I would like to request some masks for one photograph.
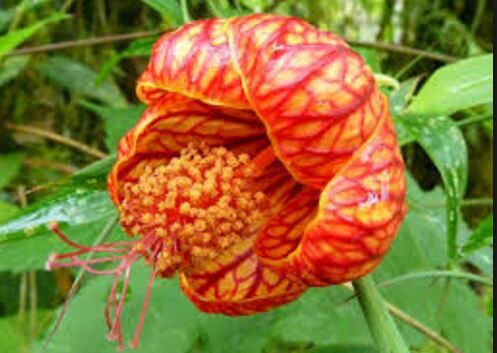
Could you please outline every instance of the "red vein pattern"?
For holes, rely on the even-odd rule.
[[[225,251],[199,269],[178,271],[184,293],[203,311],[239,316],[269,309],[296,299],[309,286],[322,286],[353,280],[373,270],[388,251],[406,212],[404,168],[386,98],[376,86],[373,75],[360,56],[336,35],[318,30],[300,19],[274,15],[258,14],[228,19],[210,19],[193,22],[162,36],[154,46],[150,62],[137,84],[137,95],[148,107],[140,121],[121,141],[116,165],[109,176],[109,191],[118,208],[123,208],[123,185],[138,181],[145,168],[167,164],[192,142],[200,141],[209,146],[223,146],[236,153],[247,152],[255,165],[254,187],[267,195],[270,207],[266,210],[264,222],[253,229],[253,233]]]

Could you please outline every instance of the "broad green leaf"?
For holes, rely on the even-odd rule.
[[[41,72],[49,79],[55,83],[70,90],[71,92],[81,94],[88,97],[96,99],[110,106],[117,107],[121,107],[126,105],[126,99],[115,84],[110,80],[106,80],[99,85],[95,84],[97,76],[96,72],[90,68],[70,58],[61,56],[54,56],[45,61],[40,68]]]
[[[88,224],[94,221],[110,217],[115,211],[114,207],[109,198],[107,191],[88,187],[71,187],[69,191],[43,200],[33,204],[24,209],[14,218],[5,223],[0,224],[0,243],[23,240],[37,236],[45,233],[46,225],[53,221],[73,225]]]
[[[115,155],[112,155],[91,164],[83,168],[78,171],[73,175],[68,183],[78,184],[82,183],[85,184],[89,184],[94,183],[103,185],[107,176],[115,162]]]
[[[459,203],[464,194],[466,188],[468,171],[468,158],[465,140],[461,132],[454,122],[450,118],[443,116],[429,118],[425,116],[418,116],[406,115],[401,119],[397,119],[397,122],[403,125],[422,147],[430,157],[440,173],[446,189],[447,197],[447,211],[448,219],[447,236],[449,259],[454,259],[456,255],[457,243],[456,236],[458,221],[458,213]]]
[[[253,353],[262,352],[264,348],[283,335],[288,339],[297,334],[296,340],[304,337],[306,342],[353,343],[357,341],[356,345],[372,343],[367,334],[367,327],[361,322],[357,304],[352,303],[336,307],[336,302],[344,299],[349,293],[339,288],[333,288],[312,290],[297,302],[272,312],[245,317],[228,317],[220,315],[210,315],[199,312],[188,300],[181,291],[176,278],[158,280],[154,283],[152,296],[139,347],[135,353],[162,351],[170,353],[189,353],[193,347],[198,347],[199,351],[207,353]],[[103,308],[105,304],[105,295],[110,287],[112,278],[99,278],[92,281],[73,302],[63,323],[49,348],[52,353],[64,352],[68,349],[73,353],[96,351],[103,353],[115,352],[115,342],[109,343],[105,338],[106,328],[103,316]],[[132,271],[131,280],[131,292],[133,296],[128,302],[124,312],[125,317],[123,331],[128,333],[133,332],[143,300],[147,280],[150,270],[138,264]]]
[[[273,0],[240,0],[241,4],[245,6],[254,12],[261,12],[265,10],[265,9],[273,4]]]
[[[172,27],[177,27],[183,24],[183,18],[182,14],[181,7],[177,0],[142,0],[143,2],[151,7],[155,10],[159,12],[166,24]]]
[[[45,26],[49,24],[54,23],[70,17],[66,14],[58,13],[54,13],[54,14],[31,25],[27,27],[17,30],[10,32],[6,35],[0,36],[0,59],[6,54],[10,51],[16,47],[21,44],[30,37],[36,32]]]
[[[421,89],[408,109],[409,113],[420,115],[429,115],[433,116],[442,115],[449,115],[457,111],[493,101],[493,54],[489,54],[467,59],[451,64],[445,66],[439,69],[432,75]]]
[[[373,346],[363,346],[365,345],[359,346],[337,345],[329,345],[331,346],[326,346],[313,349],[305,352],[308,353],[379,353]]]
[[[19,172],[21,168],[24,157],[21,153],[17,153],[13,154],[0,154],[0,189],[8,185],[11,180],[16,177]]]
[[[17,77],[27,64],[30,58],[29,56],[21,56],[15,57],[8,58],[1,62],[0,63],[0,86],[4,85],[13,79]]]
[[[95,104],[85,103],[82,105],[101,117],[105,123],[105,127],[106,137],[105,142],[108,149],[113,152],[117,151],[118,143],[125,133],[135,125],[144,111],[144,105],[132,106],[124,108],[116,108],[100,106]]]
[[[489,246],[493,243],[493,215],[488,216],[478,227],[464,245],[462,249],[464,253],[470,253],[475,251],[481,248]]]
[[[38,228],[33,237],[26,239],[20,239],[4,243],[0,243],[0,271],[22,272],[26,271],[46,269],[46,263],[49,257],[53,253],[63,253],[75,250],[63,242],[57,235],[50,231],[47,227],[43,226]],[[103,227],[114,213],[110,215],[105,215],[98,219],[94,219],[90,222],[73,225],[62,225],[61,229],[70,239],[78,243],[91,246]],[[110,235],[109,241],[115,241],[124,240],[125,237],[118,225]]]
[[[272,352],[268,347],[302,344],[314,348],[314,352],[325,352],[331,347],[366,348],[373,344],[360,309],[355,300],[345,301],[352,293],[339,286],[309,289],[298,301],[269,312],[246,317],[229,317],[201,313],[189,302],[179,288],[176,278],[155,280],[153,291],[139,347],[135,353],[162,351],[173,353],[203,352],[208,353],[263,353]],[[438,305],[443,292],[443,282],[422,281],[418,280],[387,288],[383,291],[387,298],[414,317],[450,339],[466,353],[482,353],[490,343],[491,321],[482,316],[477,297],[465,284],[457,283],[450,287],[442,310],[448,315],[437,316]],[[389,278],[420,269],[432,268],[445,262],[443,231],[445,213],[439,209],[429,210],[412,207],[393,247],[381,266],[374,274],[379,278]],[[110,343],[104,338],[107,330],[103,316],[106,294],[112,284],[112,278],[99,277],[91,281],[74,300],[49,349],[52,353],[85,353],[89,351],[108,353],[115,351],[115,343]],[[131,293],[123,314],[123,330],[130,338],[136,325],[143,300],[150,269],[143,267],[141,260],[133,270],[131,276]],[[409,178],[409,191],[412,197],[427,202],[439,202],[445,198],[441,189],[426,194]],[[421,347],[427,343],[426,337],[403,323],[399,324],[411,347]],[[457,324],[452,323],[455,311],[465,319]],[[459,298],[464,298],[468,305],[462,305]]]
[[[19,326],[19,319],[16,315],[11,317],[0,317],[0,347],[3,352],[19,352],[19,349],[27,343],[24,336],[22,331]]]
[[[98,73],[96,80],[96,84],[99,84],[106,78],[110,75],[112,71],[122,59],[126,58],[137,57],[146,57],[150,56],[152,49],[153,45],[158,38],[156,36],[151,38],[139,39],[131,42],[129,46],[118,54],[113,56],[109,60],[104,63]]]
[[[13,217],[19,210],[20,209],[16,206],[11,204],[0,200],[0,222],[4,222]]]

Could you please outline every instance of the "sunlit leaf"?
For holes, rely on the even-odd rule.
[[[31,205],[24,209],[14,218],[5,223],[0,224],[0,244],[6,242],[25,240],[45,233],[45,228],[50,222],[55,221],[65,224],[73,225],[88,224],[94,221],[107,218],[115,212],[114,207],[110,200],[106,190],[100,190],[96,188],[82,187],[71,188],[69,192],[62,192],[57,196],[53,196],[42,200]]]
[[[7,53],[21,44],[30,37],[36,32],[45,26],[52,23],[58,22],[69,17],[68,15],[60,13],[55,13],[50,16],[37,22],[27,27],[18,30],[12,31],[7,34],[0,37],[0,59]]]
[[[41,226],[36,229],[36,233],[30,238],[20,238],[4,243],[0,243],[0,252],[1,256],[0,267],[0,271],[22,272],[36,270],[45,270],[47,261],[52,252],[61,253],[75,250],[66,244],[56,235],[45,226]],[[100,218],[94,219],[90,222],[70,225],[62,225],[61,228],[71,239],[81,244],[90,245],[94,242],[103,227],[114,213],[109,216],[104,215]],[[118,225],[109,236],[109,241],[124,240],[124,235]]]
[[[241,3],[248,8],[255,12],[261,12],[268,7],[273,4],[273,0],[240,0]]]
[[[18,207],[9,203],[0,200],[0,222],[4,222],[13,217],[19,211]]]
[[[428,80],[421,89],[408,109],[410,113],[435,116],[440,115],[448,115],[457,111],[493,101],[493,54],[489,54],[462,60],[456,63],[447,65],[437,70]]]

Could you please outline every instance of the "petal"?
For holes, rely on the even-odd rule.
[[[405,195],[406,185],[404,177],[404,166],[397,143],[392,121],[386,110],[383,121],[372,137],[343,169],[323,190],[320,198],[318,214],[307,226],[301,243],[289,260],[294,271],[309,285],[325,285],[353,280],[371,271],[383,258],[396,234],[406,211]]]
[[[227,24],[225,20],[217,19],[208,19],[191,23],[181,27],[177,30],[163,35],[154,46],[150,63],[137,85],[137,93],[141,100],[147,103],[151,103],[165,91],[174,92],[200,100],[213,105],[220,105],[240,109],[249,109],[250,107],[245,97],[239,74],[233,67],[225,29]]]
[[[112,199],[118,206],[121,201],[121,188],[124,182],[138,179],[146,165],[163,163],[193,142],[201,142],[211,145],[223,145],[233,149],[239,146],[260,146],[265,140],[263,126],[253,119],[253,112],[210,106],[196,100],[175,94],[168,93],[163,95],[146,109],[142,117],[132,130],[130,130],[120,142],[118,152],[117,161],[109,176],[108,184]]]
[[[247,315],[268,310],[295,300],[305,291],[306,287],[292,280],[282,273],[277,272],[262,264],[252,250],[253,239],[249,239],[243,243],[236,246],[221,256],[216,261],[209,264],[199,273],[190,274],[180,273],[180,279],[182,288],[185,293],[200,310],[211,313],[222,313],[228,315]]]
[[[318,30],[301,20],[288,17],[265,15],[254,15],[231,20],[228,34],[235,64],[241,74],[247,97],[253,108],[265,124],[277,155],[297,180],[308,185],[321,188],[346,164],[353,154],[369,137],[377,125],[381,114],[378,103],[380,99],[371,73],[359,55],[350,50],[346,44],[335,36]]]
[[[305,188],[285,203],[283,207],[268,221],[258,234],[254,246],[254,251],[264,263],[268,264],[277,265],[286,259],[298,246],[304,233],[305,226],[316,216],[319,195],[319,191],[309,188]]]

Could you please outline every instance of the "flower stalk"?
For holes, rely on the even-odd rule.
[[[373,280],[370,276],[366,276],[354,281],[353,285],[358,297],[360,305],[378,349],[382,353],[410,353],[410,352],[393,319],[389,313],[381,296]]]

